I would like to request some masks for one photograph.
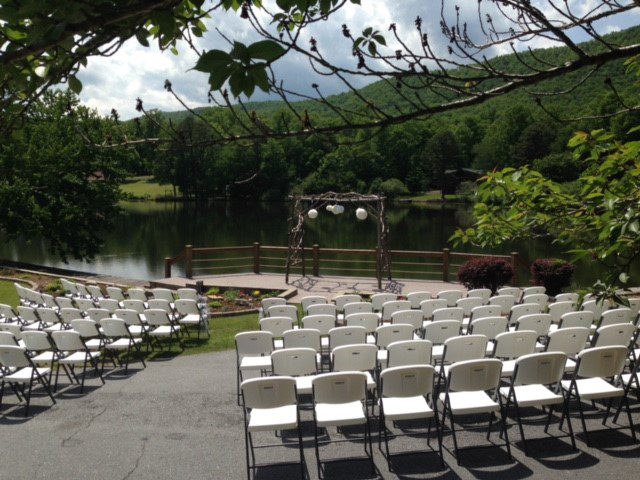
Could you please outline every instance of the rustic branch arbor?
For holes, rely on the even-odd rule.
[[[290,197],[294,202],[293,213],[289,220],[290,229],[288,239],[288,246],[285,270],[286,281],[288,284],[291,268],[301,264],[302,275],[306,277],[304,240],[305,224],[309,210],[319,210],[328,206],[358,205],[366,209],[366,211],[376,219],[378,240],[376,251],[376,275],[378,282],[378,288],[382,288],[382,281],[383,275],[391,281],[391,268],[388,242],[389,230],[386,218],[386,197],[379,195],[366,195],[353,192],[345,193],[326,192],[322,194],[295,196]]]

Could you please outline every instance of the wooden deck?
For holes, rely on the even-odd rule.
[[[318,295],[332,298],[339,294],[353,292],[375,293],[380,292],[391,292],[404,295],[417,291],[429,291],[434,294],[440,291],[448,289],[466,290],[461,284],[449,282],[397,279],[382,282],[382,289],[378,289],[376,278],[368,278],[337,276],[294,276],[290,278],[289,284],[285,283],[285,276],[281,274],[262,274],[244,273],[237,274],[202,276],[196,276],[191,279],[180,277],[172,277],[153,280],[152,285],[174,288],[189,286],[195,286],[195,282],[200,281],[204,282],[205,287],[215,287],[260,290],[274,289],[279,290],[296,290],[288,300],[295,302],[305,296]]]

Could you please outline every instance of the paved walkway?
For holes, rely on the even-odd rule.
[[[152,282],[177,288],[189,285],[195,285],[195,281],[202,280],[206,287],[225,287],[255,289],[259,290],[270,289],[287,290],[293,288],[297,289],[297,294],[289,300],[296,301],[305,296],[312,295],[319,295],[332,298],[339,294],[351,292],[391,292],[401,294],[405,294],[417,291],[429,291],[434,294],[445,289],[456,289],[465,290],[461,284],[438,281],[402,280],[383,281],[382,289],[378,289],[377,280],[373,278],[368,278],[337,276],[302,277],[298,276],[291,276],[289,284],[285,283],[285,276],[281,274],[261,274],[245,273],[237,274],[206,276],[200,276],[189,279],[182,277],[176,277],[157,279]]]
[[[110,374],[102,387],[94,378],[88,382],[92,387],[83,396],[70,389],[58,395],[58,404],[51,407],[45,397],[34,398],[34,415],[24,420],[21,409],[15,410],[6,404],[15,400],[12,394],[6,397],[0,409],[0,478],[4,480],[50,479],[55,478],[96,480],[133,479],[143,480],[208,479],[234,480],[246,478],[242,415],[235,398],[235,353],[227,352],[176,357],[170,360],[150,362],[147,369],[135,372],[127,377]],[[598,448],[588,448],[582,440],[578,440],[578,453],[570,450],[568,440],[551,438],[530,444],[531,456],[527,458],[516,444],[513,448],[514,461],[510,461],[501,447],[465,452],[462,468],[450,454],[445,452],[446,468],[441,468],[435,454],[422,454],[399,457],[395,461],[396,473],[391,473],[374,443],[375,460],[379,478],[390,479],[434,478],[449,479],[566,479],[637,478],[640,446],[632,444],[627,430],[609,431],[591,436]],[[327,467],[326,480],[371,478],[365,464],[340,462]],[[302,412],[306,460],[311,480],[317,478],[313,450],[313,436],[309,427],[312,414],[307,410]],[[362,452],[361,444],[349,442],[323,448],[323,456],[358,455]],[[258,480],[297,479],[295,469],[259,469]],[[279,460],[296,458],[297,450],[292,446],[261,452],[259,459]],[[392,439],[392,449],[425,447],[424,440],[417,438]],[[461,432],[459,439],[461,445],[484,444],[485,440],[482,433]],[[542,427],[525,427],[529,437],[543,437]],[[270,432],[259,436],[258,441],[283,442]],[[512,421],[509,431],[512,440],[518,440],[517,429]],[[451,434],[445,433],[444,441],[446,448],[452,448]],[[634,420],[640,424],[640,410],[635,403]],[[602,428],[598,420],[588,422],[591,429]],[[557,434],[556,426],[551,426],[550,433]]]

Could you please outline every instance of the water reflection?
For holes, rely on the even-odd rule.
[[[114,230],[106,237],[104,251],[92,262],[71,261],[66,265],[50,254],[42,240],[21,238],[15,241],[5,241],[0,244],[0,258],[143,279],[161,277],[163,273],[163,257],[176,255],[185,245],[208,246],[249,245],[256,241],[266,245],[286,245],[290,205],[281,203],[269,203],[223,202],[197,208],[193,205],[149,202],[124,204],[125,213],[117,219]],[[468,226],[473,222],[469,206],[437,206],[395,206],[389,209],[390,240],[392,249],[423,250],[439,250],[448,246],[448,239],[459,225]],[[307,243],[329,248],[374,248],[376,244],[376,222],[370,217],[364,221],[356,221],[354,211],[347,209],[343,215],[336,216],[322,211],[317,219],[308,221]],[[558,249],[549,242],[537,240],[513,245],[506,245],[492,253],[507,253],[518,250],[526,262],[542,256],[559,256]],[[585,286],[596,278],[599,271],[596,265],[583,263],[577,267],[576,281]],[[481,251],[468,247],[465,251]]]

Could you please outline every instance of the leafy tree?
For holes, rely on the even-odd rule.
[[[447,184],[447,179],[444,172],[449,169],[456,169],[463,166],[463,157],[459,143],[453,133],[447,130],[440,130],[433,135],[427,142],[424,150],[423,157],[425,164],[428,165],[427,170],[427,174],[430,179],[430,185],[443,191]]]
[[[48,242],[50,249],[61,257],[90,258],[96,254],[102,245],[101,237],[111,226],[119,211],[117,203],[120,198],[119,184],[122,179],[122,166],[129,161],[130,153],[119,149],[96,148],[84,139],[88,136],[93,143],[111,134],[111,127],[93,111],[79,105],[77,97],[69,92],[46,92],[30,109],[23,126],[11,139],[5,139],[0,148],[0,230],[10,238],[43,238]]]

